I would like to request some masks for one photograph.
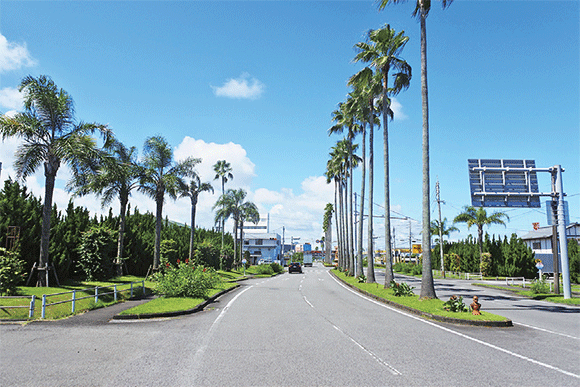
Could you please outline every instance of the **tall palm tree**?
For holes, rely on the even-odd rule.
[[[193,259],[193,253],[195,229],[195,224],[196,208],[198,200],[198,197],[201,192],[211,192],[213,195],[214,191],[213,186],[209,182],[201,183],[199,175],[194,171],[189,184],[185,184],[179,188],[179,197],[188,197],[191,202],[191,226],[189,246],[189,260],[192,261]]]
[[[139,190],[156,201],[156,221],[155,246],[153,264],[153,270],[158,270],[160,261],[161,231],[163,206],[166,192],[175,201],[179,192],[179,188],[184,185],[183,178],[192,177],[194,172],[194,167],[202,160],[198,158],[188,158],[180,162],[174,162],[173,157],[173,151],[163,136],[154,136],[146,139],[143,150],[144,156],[142,163],[142,168],[140,176]]]
[[[242,206],[247,195],[246,191],[242,189],[229,189],[226,193],[222,195],[214,205],[213,210],[217,209],[215,219],[216,223],[220,222],[225,223],[226,219],[232,218],[234,222],[233,232],[234,236],[234,256],[237,261],[238,231],[242,215]]]
[[[338,266],[342,268],[348,268],[349,259],[347,255],[347,248],[345,226],[345,204],[344,194],[346,182],[345,162],[348,158],[348,147],[346,144],[348,140],[339,141],[333,148],[330,154],[330,158],[327,163],[327,181],[334,178],[335,184],[335,199],[337,211],[337,223],[338,257],[339,261]]]
[[[347,163],[352,157],[352,142],[358,129],[358,125],[355,120],[354,104],[350,101],[339,103],[339,108],[332,113],[332,119],[335,123],[328,131],[329,135],[337,133],[341,133],[346,129],[348,132],[347,137],[348,141],[346,143],[348,152]],[[347,170],[347,175],[351,177],[350,184],[346,184],[347,190],[346,194],[347,198],[345,202],[346,226],[345,230],[346,234],[345,246],[346,250],[348,274],[353,276],[354,272],[354,265],[352,229],[353,222],[352,215],[352,206],[353,202],[352,191],[352,169],[350,169],[350,174]],[[349,196],[348,189],[350,187],[351,193]],[[350,210],[347,208],[350,204]]]
[[[43,207],[39,267],[48,270],[52,200],[57,172],[62,163],[70,166],[74,176],[81,175],[90,168],[95,160],[101,157],[101,152],[97,147],[95,139],[89,135],[97,131],[104,137],[106,144],[113,134],[105,124],[78,122],[75,118],[74,100],[65,90],[59,89],[49,76],[42,75],[36,78],[29,75],[22,79],[18,90],[24,94],[24,111],[12,117],[0,116],[0,131],[3,139],[10,137],[18,137],[24,140],[16,152],[15,167],[18,178],[24,180],[35,172],[39,166],[44,165],[45,183],[45,192]],[[37,286],[47,286],[44,275],[39,272]]]
[[[215,174],[214,180],[221,179],[222,187],[222,195],[226,194],[225,193],[225,183],[229,180],[233,179],[233,174],[231,173],[232,169],[230,164],[225,160],[218,160],[213,167]],[[224,244],[224,224],[225,220],[222,220],[222,223],[220,224],[221,232],[221,238],[222,240],[221,247],[223,250]]]
[[[258,225],[260,219],[260,215],[256,205],[252,202],[244,202],[240,207],[240,262],[243,257],[243,242],[244,238],[243,236],[244,226],[244,222],[248,221]]]
[[[327,203],[324,214],[323,221],[323,231],[325,232],[324,239],[325,261],[328,265],[332,263],[331,255],[332,247],[332,215],[334,211],[333,204]]]
[[[421,79],[422,101],[423,128],[422,137],[423,180],[422,187],[423,194],[422,203],[422,245],[423,257],[422,280],[420,298],[436,298],[431,267],[430,232],[430,188],[429,165],[429,118],[428,97],[426,51],[426,19],[430,10],[431,4],[431,0],[416,0],[416,5],[414,10],[412,16],[419,18],[421,33]],[[378,0],[380,10],[383,10],[387,4],[391,3],[398,4],[406,0]],[[443,9],[447,8],[454,0],[441,0]]]
[[[430,228],[431,235],[435,235],[439,236],[439,239],[435,239],[435,243],[439,243],[440,251],[440,268],[443,278],[445,278],[444,254],[443,249],[444,243],[443,236],[448,236],[451,232],[455,231],[459,231],[456,227],[452,225],[448,227],[446,226],[447,218],[442,218],[441,223],[437,219],[431,222],[431,230]]]
[[[509,221],[509,216],[503,212],[495,212],[488,216],[486,210],[482,207],[476,208],[472,206],[465,206],[464,211],[454,218],[454,222],[466,223],[469,229],[472,225],[476,225],[478,229],[478,242],[480,257],[480,265],[483,252],[483,226],[488,225],[496,224],[505,226],[504,218]]]
[[[128,148],[123,144],[115,139],[107,149],[108,155],[104,158],[96,170],[76,177],[66,187],[76,195],[81,196],[91,193],[101,196],[101,204],[102,208],[107,207],[113,200],[118,198],[120,205],[120,219],[118,228],[116,270],[118,276],[122,276],[122,270],[124,243],[124,235],[126,220],[127,207],[130,195],[132,190],[138,187],[139,166],[136,159],[137,155],[137,151],[136,147]]]
[[[333,153],[330,154],[331,158],[327,162],[327,168],[325,173],[327,185],[332,181],[334,182],[334,209],[337,240],[337,248],[336,257],[339,263],[338,266],[342,267],[341,265],[342,259],[342,255],[341,226],[339,221],[340,215],[339,215],[342,210],[342,203],[339,207],[339,202],[338,197],[340,186],[340,172],[335,162],[334,158]]]
[[[411,66],[399,56],[408,41],[408,37],[404,35],[404,31],[397,33],[388,25],[387,25],[380,29],[369,31],[367,42],[360,42],[355,45],[359,52],[354,58],[355,62],[361,61],[369,64],[382,74],[382,107],[383,129],[384,170],[385,180],[384,185],[385,207],[385,248],[386,252],[385,287],[390,286],[390,282],[394,279],[392,264],[390,208],[389,164],[388,129],[388,118],[392,117],[389,95],[395,95],[404,89],[408,88],[411,77]],[[389,73],[391,69],[395,69],[393,88],[388,85]]]
[[[360,97],[363,101],[367,105],[368,109],[364,108],[362,110],[364,122],[369,124],[369,157],[368,161],[369,169],[369,188],[368,239],[367,249],[369,257],[367,261],[367,283],[375,283],[374,267],[373,242],[373,211],[374,189],[374,125],[380,126],[380,122],[375,112],[375,100],[382,91],[381,78],[380,73],[374,74],[370,67],[366,67],[350,78],[348,84],[354,87]],[[363,130],[363,182],[361,192],[361,220],[363,215],[364,201],[364,176],[365,167],[364,138],[365,134]],[[362,250],[362,221],[360,227],[361,246],[359,246],[359,250]],[[389,109],[391,115],[392,117],[392,111]]]

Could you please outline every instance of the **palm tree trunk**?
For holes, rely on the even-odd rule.
[[[193,251],[195,232],[195,221],[196,211],[197,197],[192,197],[191,200],[192,207],[191,210],[191,228],[189,246],[189,260],[193,262]]]
[[[422,142],[423,176],[422,225],[422,255],[423,259],[422,270],[422,278],[420,298],[437,298],[434,287],[431,260],[430,211],[430,180],[429,175],[430,171],[429,166],[429,118],[428,99],[427,76],[426,39],[426,17],[425,12],[421,10],[420,18],[421,32],[421,74],[422,96],[423,129]]]
[[[335,207],[334,207],[336,231],[337,241],[337,245],[336,258],[340,263],[340,235],[339,214],[339,210],[337,197],[338,193],[338,182],[335,178],[335,190],[334,195]],[[332,247],[331,245],[331,249],[332,251]]]
[[[120,202],[121,202],[120,207],[120,218],[118,230],[117,254],[116,263],[116,276],[123,276],[122,260],[124,247],[124,235],[126,220],[126,210],[128,201],[126,197],[121,197]]]
[[[388,133],[388,115],[389,101],[387,97],[387,78],[389,69],[387,66],[383,71],[383,110],[382,114],[383,118],[383,139],[384,161],[384,170],[385,180],[384,185],[385,207],[385,278],[384,288],[389,287],[394,278],[392,267],[391,235],[390,232],[391,228],[390,221],[390,197],[389,174],[389,156]]]
[[[368,253],[367,274],[367,283],[375,283],[374,264],[373,234],[373,193],[374,185],[373,181],[374,177],[374,152],[373,147],[374,135],[373,112],[371,107],[371,113],[369,137],[369,200],[368,223],[368,245],[367,249]]]
[[[354,226],[353,211],[354,213],[353,204],[353,171],[352,148],[352,141],[351,144],[351,150],[350,173],[349,179],[350,193],[349,199],[350,207],[350,211],[348,212],[349,216],[349,245],[350,267],[349,274],[353,276],[355,271],[354,248]]]
[[[153,264],[153,270],[159,270],[160,256],[161,232],[162,224],[162,216],[163,202],[164,192],[160,190],[157,194],[156,203],[156,225],[155,242],[155,246]]]
[[[365,191],[366,169],[366,126],[363,122],[362,135],[362,170],[361,195],[361,199],[359,215],[359,220],[358,231],[359,229],[357,255],[358,257],[356,271],[356,276],[363,275],[363,235],[364,205]]]
[[[234,261],[234,266],[237,267],[237,250],[238,232],[237,234],[238,226],[238,220],[234,218]]]
[[[44,268],[48,271],[50,233],[52,204],[54,187],[55,183],[56,172],[49,162],[45,163],[45,195],[43,209],[40,250],[39,263],[39,268]],[[37,286],[39,287],[50,286],[47,282],[48,277],[47,273],[39,270],[38,273]]]
[[[225,219],[222,219],[221,222],[221,247],[222,251],[224,247],[224,233],[225,223]],[[225,185],[224,178],[222,175],[222,198],[225,193]]]

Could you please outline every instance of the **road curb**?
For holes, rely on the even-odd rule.
[[[352,289],[373,299],[388,305],[425,318],[441,322],[462,325],[466,325],[484,327],[513,327],[513,324],[511,320],[499,321],[470,320],[446,317],[435,315],[393,302],[360,289],[344,281],[337,276],[330,270],[330,274],[339,281]]]
[[[219,297],[241,286],[240,284],[236,284],[236,285],[230,288],[224,290],[210,297],[202,303],[194,308],[187,310],[161,313],[157,313],[134,315],[117,315],[113,316],[112,320],[129,320],[142,319],[163,318],[180,316],[194,313],[202,310],[209,304]]]

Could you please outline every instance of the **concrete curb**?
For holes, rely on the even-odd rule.
[[[242,285],[236,284],[236,286],[226,289],[212,296],[199,305],[192,309],[181,311],[168,312],[162,313],[156,313],[136,315],[117,315],[113,316],[112,320],[124,320],[145,319],[160,318],[173,317],[185,315],[194,313],[202,310],[209,304],[219,297],[241,286]]]
[[[470,320],[446,317],[435,315],[393,302],[360,289],[344,281],[337,276],[330,270],[330,274],[335,278],[354,290],[378,301],[413,314],[429,319],[441,322],[463,325],[486,327],[513,327],[513,324],[511,320],[500,321]]]

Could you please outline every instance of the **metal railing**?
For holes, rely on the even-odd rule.
[[[119,286],[129,285],[130,286],[126,289],[119,290],[117,284],[113,285],[113,291],[99,293],[99,289],[110,288],[110,286],[89,288],[58,293],[44,294],[42,296],[41,319],[46,318],[46,308],[52,306],[71,302],[71,311],[74,315],[76,308],[76,301],[90,298],[94,298],[95,305],[99,301],[99,297],[114,294],[114,301],[118,301],[118,294],[125,292],[130,291],[130,297],[133,297],[135,289],[140,288],[145,296],[146,294],[146,289],[143,281],[119,284]],[[0,298],[30,298],[30,302],[29,305],[6,306],[0,306],[3,309],[8,309],[29,308],[29,317],[33,319],[36,299],[36,295],[30,296],[5,296]],[[47,298],[66,294],[70,294],[72,295],[71,299],[59,301],[51,303],[47,302]],[[77,292],[81,292],[94,291],[94,295],[77,297]],[[141,284],[141,286],[134,287],[133,284]]]

